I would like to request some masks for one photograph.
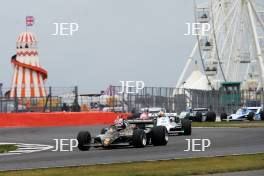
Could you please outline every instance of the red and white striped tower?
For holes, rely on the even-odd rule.
[[[39,61],[37,47],[37,41],[35,36],[30,32],[22,32],[18,37],[16,45],[17,49],[16,54],[12,57],[11,62],[14,67],[14,71],[11,91],[10,93],[10,97],[41,97],[46,96],[46,92],[44,86],[44,82],[47,78],[47,71],[41,68]]]

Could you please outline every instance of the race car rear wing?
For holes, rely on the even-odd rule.
[[[130,124],[154,124],[154,120],[149,119],[151,120],[149,120],[139,119],[136,119],[132,120],[128,120],[126,121]]]

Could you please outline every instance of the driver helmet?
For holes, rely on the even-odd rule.
[[[164,117],[165,115],[166,114],[162,111],[161,110],[158,114],[158,117]]]
[[[123,118],[120,116],[118,116],[114,123],[116,124],[114,125],[118,128],[125,128],[126,127],[126,123],[125,123]]]

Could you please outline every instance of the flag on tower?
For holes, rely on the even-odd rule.
[[[33,26],[34,22],[34,17],[32,16],[26,16],[26,26]]]

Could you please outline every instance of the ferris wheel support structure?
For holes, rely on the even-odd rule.
[[[229,37],[231,38],[230,49],[231,47],[231,49],[228,56],[227,65],[225,71],[225,73],[226,71],[227,73],[230,68],[230,64],[232,52],[234,49],[234,47],[235,35],[234,35],[237,30],[238,24],[238,22],[236,22],[235,27],[234,26],[233,30],[229,30],[227,34],[227,38],[225,39],[224,43],[223,47],[224,46],[221,51],[220,54],[222,56],[225,50],[224,49],[227,45]],[[232,18],[231,23],[234,23],[235,22],[235,18],[238,16],[239,12],[238,8],[237,10],[236,8],[235,14]],[[227,76],[227,80],[230,80],[230,76],[228,74]]]
[[[198,44],[199,43],[197,40],[192,50],[190,55],[189,56],[184,68],[177,82],[176,87],[176,88],[180,88],[181,86],[184,82],[185,81],[183,81],[186,75],[187,71],[190,66],[196,52],[199,49]],[[238,1],[237,1],[232,8],[224,18],[223,20],[215,30],[217,32],[221,29],[228,19],[232,14],[233,11],[238,3]],[[213,31],[211,31],[210,35],[212,35]],[[195,6],[194,4],[195,7],[196,5],[196,4],[195,0],[194,1]],[[218,15],[217,15],[218,17],[220,16]],[[216,6],[215,8],[217,8]],[[202,57],[203,59],[203,56]]]
[[[252,8],[256,17],[262,28],[264,31],[264,23],[259,16],[256,10],[256,8],[254,4],[250,1],[249,1]]]
[[[247,3],[247,7],[250,19],[252,31],[253,33],[255,46],[257,51],[257,58],[259,63],[261,78],[261,88],[263,88],[264,78],[264,66],[263,61],[261,48],[258,40],[258,36],[257,31],[255,26],[256,26],[254,19],[251,5],[253,3]]]
[[[230,0],[218,1],[208,0],[207,3],[196,5],[196,0],[194,0],[195,18],[195,22],[204,23],[209,23],[212,29],[202,36],[200,31],[196,31],[197,35],[197,41],[185,65],[176,85],[176,88],[186,88],[191,87],[196,89],[198,83],[201,90],[207,87],[206,90],[220,88],[223,82],[240,82],[242,90],[252,88],[252,82],[254,80],[259,89],[264,87],[264,63],[263,59],[264,51],[264,24],[263,20],[264,14],[264,6],[256,2],[258,0]],[[201,75],[198,79],[193,76],[186,79],[187,74],[191,75],[190,72],[193,69],[192,64],[194,60],[200,62],[199,66],[196,62],[196,68],[200,67]],[[183,86],[185,82],[189,86]],[[196,84],[195,79],[199,80]],[[262,12],[263,16],[259,17]]]
[[[215,48],[215,52],[217,56],[217,58],[221,72],[222,76],[224,80],[225,81],[226,81],[226,77],[223,70],[221,60],[219,54],[216,38],[216,34],[214,24],[215,24],[214,19],[213,7],[212,0],[209,2],[211,2],[210,5],[211,3],[212,18],[212,26],[213,30],[212,31],[214,40]],[[218,14],[217,14],[218,16],[220,15]]]
[[[192,51],[189,57],[188,58],[188,59],[182,72],[182,73],[179,78],[177,82],[176,88],[179,88],[183,83],[184,76],[185,76],[188,69],[192,61],[198,46],[198,42],[197,41],[193,49],[192,50]]]

